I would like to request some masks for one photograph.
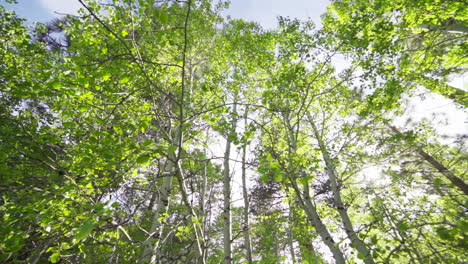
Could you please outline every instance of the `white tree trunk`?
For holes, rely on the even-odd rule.
[[[167,213],[169,206],[169,199],[172,188],[172,184],[174,171],[174,164],[172,160],[167,160],[167,165],[164,170],[163,177],[163,182],[161,187],[159,191],[159,196],[156,211],[154,214],[149,232],[148,238],[144,241],[143,246],[144,250],[142,255],[139,259],[144,263],[152,263],[156,262],[158,249],[159,249],[159,244],[162,234],[163,228],[163,224],[159,221],[163,213]]]
[[[244,205],[243,215],[244,225],[243,229],[244,233],[244,243],[245,245],[247,262],[250,264],[252,263],[252,251],[250,234],[249,211],[250,206],[249,203],[248,191],[246,175],[246,152],[247,144],[245,141],[242,150],[242,186]],[[244,115],[244,129],[248,128],[247,127],[247,109]]]
[[[236,129],[236,122],[237,122],[234,118],[231,123],[232,128],[231,131],[228,131],[228,135],[226,135],[226,144],[224,156],[223,184],[223,194],[224,198],[223,215],[224,224],[223,231],[224,258],[224,264],[230,264],[232,260],[232,248],[231,244],[232,236],[231,213],[231,183],[230,168],[229,161],[230,163],[231,140],[230,135],[234,134]],[[233,113],[236,113],[236,104],[234,103]]]
[[[324,161],[326,165],[326,171],[330,181],[331,189],[333,194],[334,200],[335,205],[339,213],[343,225],[348,238],[351,242],[351,245],[364,257],[363,261],[367,264],[375,264],[370,251],[367,246],[357,235],[342,200],[341,195],[338,184],[338,175],[335,167],[332,160],[329,155],[328,151],[317,128],[309,113],[308,115],[309,121],[312,127],[314,135],[318,142],[321,153]]]
[[[453,184],[466,195],[468,195],[468,184],[464,182],[464,180],[457,176],[450,170],[428,153],[424,151],[421,147],[417,146],[412,146],[420,156],[434,168],[438,171],[443,175]],[[394,133],[398,135],[402,135],[402,133],[395,127],[387,123],[387,124]],[[406,140],[404,136],[401,137],[410,145],[415,145]]]
[[[333,239],[327,228],[324,224],[319,215],[316,208],[312,202],[309,192],[309,188],[308,184],[303,184],[304,188],[303,194],[301,191],[296,182],[296,178],[290,177],[290,182],[303,209],[308,217],[309,220],[315,228],[322,240],[326,245],[332,253],[335,260],[337,264],[345,264],[345,259],[343,254],[336,243]],[[295,153],[297,149],[297,140],[294,134],[293,128],[290,123],[289,114],[286,113],[284,116],[284,120],[288,130],[288,135],[290,143],[290,152]]]
[[[288,219],[289,223],[287,231],[288,243],[289,248],[292,262],[295,263],[296,263],[296,256],[294,246],[293,226],[293,221],[292,202],[290,201],[288,201]]]
[[[462,24],[452,24],[444,25],[424,24],[420,24],[419,27],[430,31],[440,31],[451,32],[455,33],[468,34],[468,27]]]

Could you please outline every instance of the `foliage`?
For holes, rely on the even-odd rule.
[[[461,135],[450,145],[427,125],[418,124],[402,128],[395,122],[405,106],[399,101],[402,96],[412,97],[411,88],[421,85],[466,107],[466,93],[445,84],[450,75],[465,72],[466,11],[462,2],[434,1],[333,1],[323,19],[324,29],[317,30],[312,22],[280,17],[276,29],[267,32],[258,24],[240,19],[223,18],[221,14],[229,3],[205,0],[171,1],[115,1],[85,1],[78,16],[69,16],[29,30],[15,13],[0,8],[0,82],[0,262],[13,263],[249,263],[244,233],[251,233],[253,263],[362,263],[462,263],[467,246],[466,197],[466,135]],[[246,204],[239,206],[237,192],[242,170],[248,179]],[[352,60],[350,67],[337,73],[332,62],[339,52]],[[232,255],[227,257],[223,245],[223,230],[232,229]],[[247,153],[246,161],[239,159],[244,147]],[[232,215],[232,221],[225,221],[226,210]]]

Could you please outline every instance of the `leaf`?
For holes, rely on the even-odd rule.
[[[56,247],[50,247],[44,252],[50,252],[56,249],[54,248]]]
[[[282,174],[280,173],[275,173],[274,176],[274,180],[277,182],[281,182],[283,177],[282,178]]]
[[[307,148],[303,146],[298,148],[296,153],[299,155],[304,155],[306,153],[307,149]]]
[[[111,74],[107,74],[105,75],[101,78],[105,81],[109,80],[111,76]]]
[[[60,252],[56,252],[52,254],[49,258],[50,262],[53,263],[57,263],[60,259]]]
[[[148,155],[141,155],[143,156],[139,156],[136,161],[139,164],[144,164],[148,163],[148,162],[150,158],[150,156]]]
[[[306,185],[308,184],[308,182],[307,178],[298,178],[297,181],[298,182],[301,184]]]
[[[441,239],[446,240],[450,240],[452,239],[452,235],[450,233],[448,229],[444,228],[438,228],[436,231],[436,232]]]
[[[177,146],[172,145],[168,147],[168,152],[171,153],[175,153],[177,149]]]
[[[166,24],[164,23],[168,23],[169,18],[167,12],[161,12],[159,15],[159,19],[161,23]]]
[[[119,82],[122,84],[128,83],[130,79],[127,77],[123,77],[125,78],[122,78]]]
[[[78,242],[79,241],[87,237],[93,230],[95,226],[96,225],[92,222],[87,222],[79,228],[77,234],[76,233],[75,238]]]
[[[55,81],[52,83],[52,87],[55,89],[60,89],[62,86],[63,85],[59,82]]]
[[[79,111],[81,112],[85,112],[88,108],[88,106],[86,105],[80,105],[78,108]]]
[[[261,176],[260,174],[260,179],[262,183],[264,183],[268,182],[269,176],[266,174],[262,174]]]
[[[366,259],[366,258],[363,254],[359,252],[357,257],[362,260]]]
[[[396,226],[398,231],[402,232],[406,232],[407,228],[408,230],[408,226],[404,221],[400,221]]]

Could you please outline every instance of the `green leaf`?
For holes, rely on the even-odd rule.
[[[452,239],[452,235],[450,233],[448,229],[444,228],[438,228],[436,231],[436,232],[441,239],[446,240],[450,240]]]
[[[59,82],[56,81],[52,83],[52,87],[55,89],[60,89],[62,86],[63,85]]]
[[[265,183],[268,182],[269,176],[267,174],[264,174],[260,175],[260,178],[261,182]]]
[[[95,226],[96,225],[92,222],[90,221],[86,223],[79,228],[77,234],[76,233],[75,238],[78,242],[79,241],[87,237],[93,230]]]
[[[282,174],[280,173],[275,173],[274,176],[274,180],[277,182],[281,182],[283,177],[282,178]]]
[[[57,263],[60,259],[60,252],[56,252],[54,253],[49,257],[49,261],[52,263]]]
[[[168,152],[171,153],[175,153],[177,149],[177,146],[172,145],[168,147]]]
[[[105,81],[109,80],[111,78],[111,74],[107,74],[105,75],[101,78]]]
[[[364,255],[363,254],[359,252],[357,257],[362,260],[366,259]]]
[[[160,11],[159,18],[160,22],[164,24],[167,23],[168,23],[169,17],[167,13],[168,12],[163,12],[165,11],[161,12]]]
[[[128,83],[130,79],[127,77],[123,77],[125,78],[122,78],[119,82],[122,84]]]
[[[139,156],[136,161],[139,164],[144,164],[148,163],[148,162],[150,158],[150,156],[148,155],[141,155],[143,156]]]
[[[80,112],[85,112],[88,108],[88,106],[87,105],[83,105],[83,104],[79,106],[78,109]]]
[[[308,182],[307,178],[298,178],[297,181],[298,182],[301,184],[306,185],[308,184]]]

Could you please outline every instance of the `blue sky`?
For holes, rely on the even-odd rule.
[[[240,0],[231,0],[231,6],[224,14],[237,18],[243,18],[258,22],[263,26],[267,28],[273,28],[276,24],[276,17],[280,15],[285,16],[296,17],[302,19],[309,17],[313,19],[318,24],[320,20],[320,16],[325,10],[329,0]],[[54,12],[65,13],[73,13],[76,9],[80,7],[78,0],[18,0],[19,4],[15,5],[7,5],[7,8],[15,10],[20,17],[27,18],[29,22],[37,21],[44,22],[55,16]]]

